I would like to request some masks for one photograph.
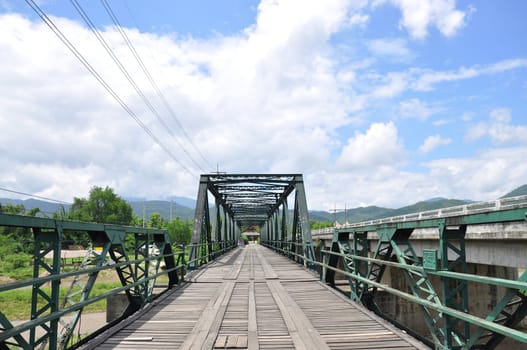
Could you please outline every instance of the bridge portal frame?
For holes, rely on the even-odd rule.
[[[292,258],[298,255],[304,256],[309,260],[315,260],[314,251],[309,223],[306,195],[302,174],[230,174],[216,173],[201,175],[198,191],[196,209],[189,261],[189,269],[196,269],[199,265],[212,261],[218,254],[234,247],[239,239],[243,228],[257,226],[261,231],[261,242],[285,249]],[[213,229],[209,211],[209,192],[214,197],[216,214],[215,219],[215,241],[212,238]],[[293,213],[293,222],[291,223],[288,203],[289,197],[294,191],[295,195]]]

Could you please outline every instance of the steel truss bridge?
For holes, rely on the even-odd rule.
[[[167,231],[102,224],[74,222],[32,217],[0,214],[0,228],[7,230],[31,230],[34,238],[33,278],[0,286],[0,295],[30,288],[29,306],[26,320],[21,322],[8,319],[0,308],[0,349],[137,348],[148,346],[155,348],[292,348],[330,349],[363,347],[404,349],[427,348],[371,314],[381,312],[375,298],[381,290],[418,305],[429,332],[429,345],[437,349],[496,349],[503,339],[511,339],[527,346],[527,333],[516,328],[527,314],[527,274],[523,268],[512,280],[468,273],[466,257],[466,230],[472,226],[511,224],[527,227],[527,197],[521,197],[438,211],[354,224],[319,233],[329,235],[331,242],[327,246],[310,231],[306,196],[302,174],[207,174],[200,177],[193,234],[190,247],[177,248],[173,245]],[[118,294],[125,295],[127,305],[121,316],[90,335],[75,336],[85,307]],[[61,253],[65,234],[71,232],[82,233],[89,237],[90,247],[77,269],[67,271],[61,263]],[[468,289],[471,283],[500,287],[506,290],[487,315],[471,315],[473,302]],[[437,230],[437,246],[417,255],[413,247],[412,233],[422,229]],[[93,293],[98,278],[104,270],[115,271],[120,285],[98,296]],[[406,280],[409,288],[405,290],[394,289],[382,281],[387,269],[397,269]],[[244,248],[238,247],[240,236],[248,228],[259,229],[261,244]],[[330,291],[325,285],[335,285],[338,278],[346,278],[349,298],[345,302],[341,294]],[[440,286],[432,282],[439,277]],[[517,242],[527,247],[523,239]]]

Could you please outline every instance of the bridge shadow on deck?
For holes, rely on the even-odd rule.
[[[203,268],[188,275],[184,284],[157,300],[145,310],[124,321],[120,326],[109,331],[85,345],[83,349],[139,349],[147,347],[153,349],[363,349],[429,349],[426,346],[319,282],[316,275],[284,257],[260,245],[249,245],[230,252]]]

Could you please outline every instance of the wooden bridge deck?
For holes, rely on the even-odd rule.
[[[167,295],[157,300],[147,310],[123,323],[121,330],[113,330],[88,344],[86,348],[109,349],[312,349],[429,349],[424,345],[358,306],[319,282],[317,276],[286,258],[258,245],[250,245],[243,248],[238,248],[210,264],[204,269],[195,271],[184,285]]]

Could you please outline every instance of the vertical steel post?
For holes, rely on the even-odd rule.
[[[60,221],[56,221],[56,228],[53,230],[43,230],[37,227],[33,228],[35,241],[33,278],[37,279],[41,273],[41,268],[47,271],[51,275],[55,275],[60,274],[61,257],[62,227]],[[51,281],[51,293],[47,292],[42,283],[35,283],[33,286],[31,308],[31,319],[37,319],[42,315],[49,312],[53,313],[59,310],[60,279]],[[50,350],[56,350],[58,345],[58,319],[54,319],[41,326],[45,330],[44,335],[38,337],[36,326],[30,329],[29,341],[30,345],[35,347],[43,343],[47,342]],[[53,254],[51,267],[45,260],[45,255],[51,251]]]
[[[311,261],[315,261],[315,257],[310,226],[309,221],[307,203],[306,195],[303,181],[302,176],[297,176],[295,187],[296,193],[295,198],[295,212],[298,212],[298,217],[302,235],[302,243],[304,258]],[[315,266],[312,262],[307,263],[311,268]]]
[[[465,249],[465,243],[466,225],[462,225],[450,228],[446,226],[445,220],[439,224],[440,252],[441,266],[442,270],[466,273],[467,269]],[[469,296],[468,293],[468,285],[466,281],[443,277],[442,280],[442,301],[443,305],[468,313]],[[470,336],[470,324],[467,322],[462,322],[458,319],[448,315],[444,315],[444,326],[445,342],[444,346],[449,349],[463,349]]]
[[[280,243],[280,247],[282,250],[286,248],[287,235],[288,225],[288,210],[287,199],[283,202],[282,207],[282,217],[281,226]]]
[[[207,234],[204,232],[204,227],[206,231],[206,223],[208,211],[208,198],[207,194],[208,186],[208,177],[203,174],[200,178],[200,182],[198,190],[198,195],[195,214],[193,232],[191,240],[191,247],[189,261],[189,269],[195,269],[199,266],[200,252],[200,245],[202,242],[202,237]]]
[[[221,206],[219,198],[216,198],[215,203],[216,218],[215,233],[215,241],[220,251],[224,248],[222,246],[221,235],[221,226],[222,228],[221,219],[221,214],[220,209],[221,211]]]

